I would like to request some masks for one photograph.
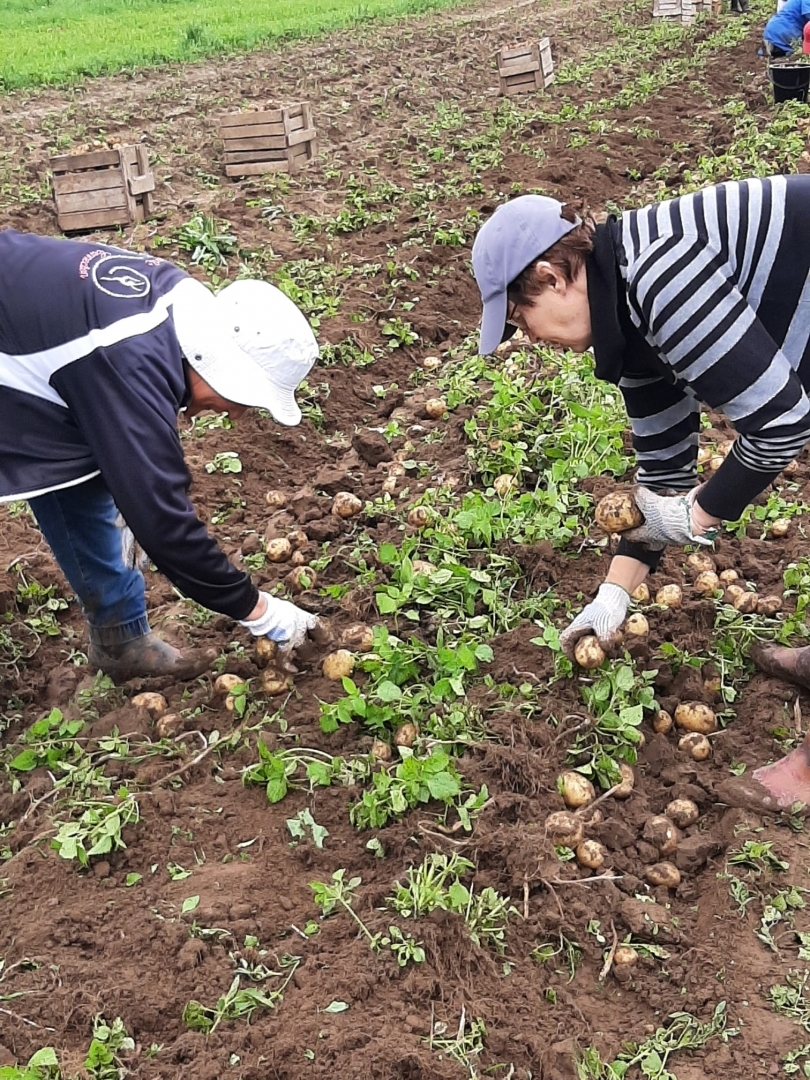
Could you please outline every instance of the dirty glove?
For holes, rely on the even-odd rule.
[[[241,620],[240,625],[246,628],[256,637],[266,637],[279,644],[279,655],[283,661],[289,659],[292,653],[306,642],[309,634],[318,631],[320,623],[317,617],[305,611],[288,601],[276,598],[266,593],[259,593],[268,602],[264,614],[255,620]]]
[[[718,529],[707,529],[701,535],[696,535],[692,517],[693,507],[698,489],[694,488],[688,493],[669,496],[658,495],[648,488],[637,486],[633,491],[633,497],[644,519],[644,524],[621,534],[628,540],[645,544],[654,549],[660,549],[668,544],[685,545],[693,543],[707,546],[713,544]]]
[[[121,532],[121,551],[124,564],[128,569],[145,569],[147,562],[146,554],[137,542],[132,532],[119,512],[116,518],[115,525]]]
[[[594,634],[607,652],[615,645],[617,632],[624,621],[631,598],[628,592],[617,584],[605,582],[600,587],[594,600],[589,604],[582,611],[560,635],[560,643],[567,656],[572,660],[574,647],[579,639],[588,634]]]

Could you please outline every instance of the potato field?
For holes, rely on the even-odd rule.
[[[810,112],[797,102],[774,106],[758,46],[771,4],[753,0],[749,15],[701,13],[690,26],[652,20],[652,0],[486,2],[283,45],[274,51],[170,66],[0,96],[0,227],[58,235],[47,167],[50,156],[133,143],[147,147],[157,181],[153,219],[94,238],[172,259],[215,287],[242,275],[277,283],[309,316],[323,350],[300,395],[302,426],[283,429],[262,413],[179,420],[196,508],[226,552],[260,584],[328,620],[334,640],[282,675],[236,623],[193,605],[152,569],[147,575],[151,622],[170,642],[218,648],[211,674],[192,682],[116,685],[87,669],[85,621],[23,502],[0,507],[0,1080],[484,1080],[702,1080],[810,1077],[810,843],[801,813],[765,817],[723,803],[719,786],[798,745],[808,724],[807,694],[755,672],[747,653],[753,641],[808,639],[810,471],[805,460],[721,534],[708,563],[670,547],[618,655],[593,668],[574,667],[559,650],[559,632],[602,582],[613,542],[594,522],[595,503],[634,476],[621,395],[592,376],[590,359],[515,340],[491,358],[476,355],[480,298],[468,262],[475,231],[501,201],[522,191],[551,194],[602,216],[730,178],[808,171]],[[295,173],[226,180],[216,130],[225,112],[310,101],[319,142],[317,159]],[[550,36],[557,79],[545,92],[499,97],[494,54],[504,43]],[[700,440],[705,474],[720,463],[732,429],[708,414]],[[756,611],[705,573],[772,601]]]

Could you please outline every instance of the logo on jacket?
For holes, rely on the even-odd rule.
[[[95,262],[91,272],[93,281],[98,289],[109,296],[126,299],[136,299],[146,297],[151,292],[151,282],[143,272],[134,268],[126,257],[111,256]],[[130,261],[143,264],[144,260],[136,257]]]

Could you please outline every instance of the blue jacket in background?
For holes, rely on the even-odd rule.
[[[801,42],[805,25],[810,19],[810,0],[788,0],[783,9],[769,19],[764,31],[764,39],[787,53],[793,52],[796,41]]]

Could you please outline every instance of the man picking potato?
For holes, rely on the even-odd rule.
[[[316,618],[292,604],[259,592],[247,574],[234,567],[207,532],[188,498],[190,479],[177,430],[177,414],[213,409],[239,418],[249,406],[265,408],[282,425],[297,425],[302,417],[293,393],[317,359],[318,345],[302,313],[279,290],[261,281],[237,281],[216,294],[167,261],[103,246],[7,231],[0,232],[0,503],[26,499],[61,568],[82,605],[90,633],[89,663],[117,680],[162,675],[192,678],[209,668],[217,650],[178,651],[149,630],[143,575],[123,557],[120,514],[149,558],[178,589],[208,609],[230,616],[257,636],[268,636],[291,653],[318,626]]]
[[[623,535],[600,591],[560,637],[569,656],[581,635],[594,634],[607,646],[624,621],[632,593],[657,565],[665,545],[711,544],[722,520],[734,520],[791,463],[810,437],[810,176],[780,176],[721,184],[595,224],[553,199],[526,195],[502,205],[480,231],[473,247],[473,268],[484,301],[480,351],[489,354],[519,326],[532,341],[547,341],[579,351],[594,348],[596,376],[619,386],[627,406],[639,466],[635,498],[645,523]],[[745,784],[745,799],[768,809],[785,808],[798,801],[810,805],[810,741]],[[706,484],[698,486],[696,465],[700,424],[700,401],[726,415],[739,433],[725,462]],[[751,655],[767,671],[810,687],[810,650],[760,646]]]

